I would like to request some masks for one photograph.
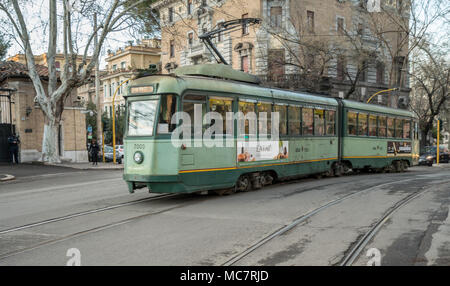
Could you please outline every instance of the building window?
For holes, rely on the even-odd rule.
[[[284,62],[285,57],[284,50],[269,50],[268,53],[268,74],[270,78],[271,76],[271,80],[278,80],[278,76],[279,77],[284,75],[284,68],[285,60]]]
[[[117,69],[117,65],[115,65],[117,64],[113,65],[113,71],[116,71]]]
[[[175,53],[174,40],[171,40],[170,43],[170,56],[171,58],[175,57]]]
[[[247,56],[242,56],[241,59],[241,71],[248,73],[249,71],[249,57]]]
[[[107,95],[107,91],[108,93],[107,89],[107,85],[104,85],[104,97],[108,96]]]
[[[192,32],[188,34],[188,45],[191,46],[193,45],[193,38],[194,34]]]
[[[121,62],[121,69],[125,69],[126,67],[126,62]]]
[[[249,27],[245,24],[243,24],[242,27],[242,35],[247,35],[249,33],[248,28]],[[242,15],[242,19],[248,18],[248,13]]]
[[[338,35],[344,35],[344,18],[339,18],[341,17],[337,18],[337,29]]]
[[[271,25],[274,27],[281,27],[282,25],[282,7],[271,7],[270,10],[270,15]]]
[[[312,11],[307,11],[307,28],[309,33],[314,33],[314,12]]]
[[[217,34],[217,40],[218,42],[222,42],[223,40],[223,33],[221,32]],[[217,25],[219,28],[223,26],[220,25],[224,22],[222,21],[221,21],[217,23]]]
[[[336,76],[338,80],[344,80],[344,74],[345,64],[345,60],[343,56],[339,56],[337,59],[337,68],[336,66],[337,72],[337,76]]]
[[[377,62],[377,66],[376,68],[377,72],[376,77],[376,82],[379,84],[384,84],[384,78],[385,68],[384,63],[380,62]]]
[[[169,8],[169,22],[172,23],[174,18],[173,16],[174,12],[173,7]]]
[[[364,27],[362,23],[359,23],[357,28],[357,32],[358,36],[362,36],[364,32]]]
[[[360,81],[365,82],[367,81],[368,62],[365,60],[363,61],[362,61],[359,68],[360,68],[359,79]]]
[[[401,57],[396,57],[395,60],[394,64],[395,66],[396,84],[399,85],[401,84],[402,74],[403,67],[405,59],[405,57],[399,56]]]
[[[187,0],[187,14],[190,15],[192,14],[192,0]]]

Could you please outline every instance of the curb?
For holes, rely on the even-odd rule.
[[[60,164],[46,163],[45,165],[49,166],[53,166],[67,168],[78,170],[123,170],[124,168],[122,164],[121,167],[106,167],[98,166],[100,167],[84,166],[78,166],[74,165]]]
[[[0,181],[3,182],[14,180],[15,180],[15,176],[10,175],[6,174],[1,175],[4,177],[0,178]]]

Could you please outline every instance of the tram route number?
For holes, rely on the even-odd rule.
[[[145,148],[145,144],[134,144],[134,149],[139,150],[144,150]]]

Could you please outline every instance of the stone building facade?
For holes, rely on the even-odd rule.
[[[214,29],[220,22],[242,18],[262,18],[262,25],[242,28],[216,37],[213,41],[225,59],[235,69],[258,75],[270,85],[284,88],[297,89],[295,83],[301,80],[310,61],[317,60],[299,47],[298,43],[322,41],[330,51],[342,50],[347,59],[343,60],[336,56],[326,63],[322,76],[327,85],[324,92],[329,96],[344,97],[353,85],[352,99],[364,101],[376,92],[397,86],[400,90],[378,97],[372,102],[395,107],[406,107],[409,96],[409,79],[406,72],[408,68],[407,57],[407,45],[398,49],[395,53],[399,59],[393,59],[387,48],[372,34],[371,21],[367,21],[369,14],[365,0],[257,0],[253,1],[235,0],[159,0],[152,7],[160,12],[162,32],[162,53],[161,60],[164,73],[169,73],[179,66],[214,62],[214,58],[198,37],[205,32]],[[365,47],[367,53],[376,55],[377,60],[370,60],[362,63],[354,60],[355,56],[348,52],[351,48],[348,38],[354,39]],[[391,0],[380,2],[388,9],[396,10],[404,1]],[[386,38],[391,49],[396,49],[400,35],[393,33]],[[342,68],[348,73],[348,78],[359,79],[355,81],[342,79]],[[388,16],[378,13],[381,22],[389,22]],[[409,17],[406,8],[401,17]],[[396,61],[403,63],[401,67],[395,67]],[[364,66],[364,72],[360,74],[360,64]]]
[[[103,105],[101,107],[104,113],[105,111],[110,118],[112,113],[113,95],[117,88],[123,83],[125,84],[118,90],[115,100],[115,106],[117,111],[125,103],[123,95],[128,82],[124,83],[140,70],[148,69],[150,65],[155,65],[159,68],[160,64],[161,48],[161,43],[159,39],[143,39],[136,45],[131,44],[114,52],[110,51],[106,59],[107,65],[107,69],[101,79],[101,83],[103,91],[101,97]]]
[[[36,94],[26,66],[18,62],[10,61],[0,62],[0,87],[13,89],[12,98],[12,123],[15,127],[16,132],[19,136],[21,141],[20,152],[21,162],[37,161],[41,158],[42,146],[42,140],[44,128],[44,115],[41,109],[34,101]],[[88,161],[86,144],[86,133],[85,114],[82,112],[86,109],[80,105],[75,90],[71,96],[66,99],[65,106],[62,117],[58,139],[58,147],[59,155],[64,159],[74,162],[84,162]],[[43,82],[44,87],[47,88],[48,71],[46,67],[38,65],[37,68]]]

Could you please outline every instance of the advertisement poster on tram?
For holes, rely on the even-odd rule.
[[[237,162],[252,162],[272,160],[277,160],[288,159],[289,153],[289,141],[237,141]]]
[[[388,141],[387,152],[389,154],[411,154],[412,152],[412,147],[411,142],[398,142]]]

